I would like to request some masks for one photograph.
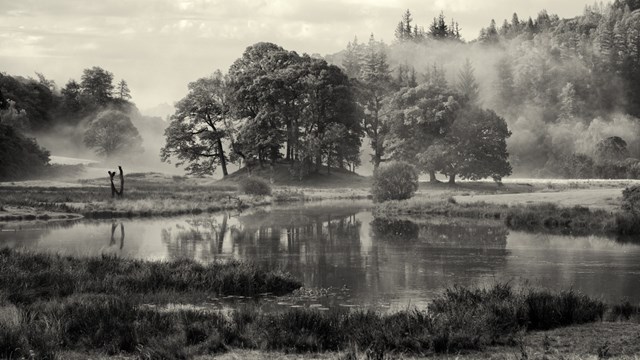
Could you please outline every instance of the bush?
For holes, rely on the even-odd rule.
[[[271,187],[268,181],[260,178],[253,177],[251,178],[246,178],[240,182],[240,190],[244,193],[248,195],[271,195]]]
[[[412,198],[418,187],[418,173],[412,165],[404,162],[395,162],[380,168],[375,171],[373,179],[372,192],[374,202],[382,202],[390,200],[402,200]]]
[[[634,185],[624,189],[622,193],[622,209],[628,213],[637,217],[640,213],[640,185]]]

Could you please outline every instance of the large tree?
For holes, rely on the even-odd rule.
[[[376,42],[372,34],[364,54],[361,69],[358,79],[358,99],[364,111],[364,129],[370,141],[371,148],[373,152],[371,159],[374,169],[378,168],[384,157],[384,140],[387,130],[383,118],[385,114],[384,107],[385,100],[392,90],[392,80],[388,63],[383,43]]]
[[[257,43],[247,48],[241,57],[232,64],[229,72],[231,92],[234,100],[233,106],[236,117],[243,120],[243,125],[239,127],[238,142],[236,147],[244,158],[256,158],[262,164],[266,159],[273,163],[281,156],[280,149],[286,142],[286,159],[292,160],[297,138],[296,129],[300,111],[300,103],[298,99],[301,91],[298,87],[300,78],[304,69],[300,67],[301,57],[294,52],[290,52],[277,45],[270,43]]]
[[[491,110],[484,110],[476,106],[470,105],[461,110],[445,136],[431,149],[429,161],[433,162],[436,169],[449,177],[449,183],[454,184],[456,176],[466,179],[476,180],[489,177],[498,182],[504,177],[511,174],[511,167],[508,161],[508,156],[506,140],[511,134],[507,127],[506,121]]]
[[[83,95],[89,98],[93,102],[99,105],[106,105],[111,100],[114,87],[113,82],[113,74],[110,72],[105,70],[100,67],[95,66],[84,70],[81,79],[80,87]]]
[[[161,149],[161,160],[169,162],[171,158],[177,158],[176,166],[188,163],[186,170],[193,174],[209,174],[214,172],[217,165],[221,166],[224,176],[228,175],[227,162],[223,141],[227,136],[227,124],[230,114],[228,79],[219,70],[211,76],[199,79],[188,85],[189,93],[176,104],[176,110],[165,132],[166,145]]]
[[[134,152],[141,151],[142,138],[140,136],[137,129],[125,113],[115,110],[105,110],[97,115],[97,116],[90,124],[84,135],[84,142],[86,146],[94,149],[97,154],[109,158],[116,155],[122,155]]]
[[[413,88],[404,88],[395,93],[390,100],[390,111],[388,118],[389,134],[386,141],[386,150],[393,159],[412,163],[418,165],[420,170],[430,174],[430,181],[436,181],[435,174],[438,169],[431,161],[423,161],[422,154],[426,153],[429,147],[437,143],[445,136],[456,117],[461,105],[459,101],[460,96],[438,83],[429,82]]]

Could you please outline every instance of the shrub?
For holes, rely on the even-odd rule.
[[[640,185],[636,185],[625,188],[622,193],[622,209],[627,212],[635,216],[640,215]]]
[[[271,187],[268,181],[260,178],[252,177],[244,179],[240,183],[240,190],[244,193],[248,195],[271,195]]]
[[[389,200],[402,200],[412,198],[418,187],[418,173],[412,165],[404,162],[395,162],[380,168],[375,171],[373,179],[372,192],[374,202],[383,202]]]

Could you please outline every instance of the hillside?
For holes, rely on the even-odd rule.
[[[230,174],[219,182],[224,183],[236,183],[250,176],[255,177],[260,177],[272,181],[273,185],[288,186],[299,186],[322,187],[334,188],[337,187],[366,187],[370,186],[370,178],[362,176],[354,172],[342,169],[331,168],[329,175],[324,165],[319,173],[310,174],[308,177],[300,181],[294,178],[289,172],[290,164],[278,162],[272,167],[266,165],[262,168],[256,167],[249,173],[248,169],[244,167]]]

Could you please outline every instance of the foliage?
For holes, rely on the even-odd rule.
[[[27,138],[12,127],[0,123],[0,180],[9,180],[26,178],[41,174],[49,162],[49,152],[38,145],[34,139]]]
[[[419,156],[425,153],[430,146],[443,138],[454,121],[460,108],[460,104],[455,93],[449,90],[437,81],[431,81],[413,88],[409,87],[403,88],[394,94],[389,101],[390,110],[388,119],[389,133],[386,141],[388,146],[386,151],[392,159],[421,165],[419,170],[431,173],[433,180],[436,169],[431,161],[420,161]]]
[[[390,354],[449,353],[501,345],[512,345],[523,332],[597,321],[603,317],[606,306],[601,302],[570,291],[558,293],[534,289],[515,290],[509,284],[497,284],[489,288],[457,287],[449,288],[435,298],[428,310],[408,309],[390,313],[381,313],[373,311],[334,309],[324,312],[311,309],[291,309],[278,312],[263,312],[256,306],[247,306],[225,314],[192,310],[161,311],[148,306],[143,306],[123,296],[107,294],[84,294],[21,305],[7,304],[1,308],[14,317],[0,326],[0,355],[51,357],[61,350],[125,355],[137,353],[141,358],[190,358],[238,349],[274,350],[301,353],[328,351],[343,351],[350,347],[365,349],[371,358],[384,358]],[[620,314],[630,310],[615,310]]]
[[[110,158],[112,156],[141,151],[142,140],[136,128],[132,123],[130,118],[125,114],[116,110],[105,110],[97,115],[97,116],[90,124],[84,135],[84,142],[87,147],[94,149],[97,154]]]
[[[640,216],[640,185],[634,185],[624,189],[622,193],[622,209],[627,212],[636,217]]]
[[[270,185],[268,181],[260,178],[253,177],[249,177],[240,181],[239,187],[241,191],[245,194],[250,195],[271,195],[272,190]]]
[[[627,149],[627,143],[621,138],[617,136],[613,136],[602,140],[596,146],[595,156],[597,161],[601,163],[610,162],[620,161],[625,159],[629,157],[629,153]]]
[[[359,71],[354,77],[357,79],[358,101],[364,112],[363,126],[366,133],[370,140],[371,149],[374,150],[370,160],[376,170],[384,160],[385,138],[388,128],[383,120],[385,111],[384,106],[387,97],[392,90],[392,80],[384,46],[382,42],[377,42],[372,35],[366,48],[360,49],[359,60],[357,64]],[[346,69],[354,65],[350,63],[343,63]],[[346,60],[354,61],[347,58]]]
[[[222,141],[228,134],[227,126],[230,115],[230,106],[228,96],[228,80],[219,70],[212,75],[198,80],[189,84],[189,93],[176,104],[176,111],[165,131],[166,144],[161,150],[161,160],[168,162],[173,158],[177,158],[176,167],[188,163],[186,170],[193,174],[211,174],[219,163],[222,168],[224,176],[228,175],[227,164],[227,159]]]
[[[108,104],[112,98],[112,94],[114,89],[113,80],[113,74],[99,67],[95,66],[84,70],[81,78],[80,87],[82,95],[88,98],[95,104],[104,106]]]
[[[381,167],[374,172],[372,188],[371,191],[375,202],[382,202],[390,200],[402,200],[411,198],[418,188],[418,174],[415,168],[410,164],[403,162],[394,162]]]
[[[170,293],[191,292],[212,295],[238,295],[253,296],[264,292],[287,293],[299,287],[300,283],[287,274],[276,271],[265,271],[248,264],[233,261],[224,263],[216,262],[204,265],[188,260],[181,260],[166,262],[149,262],[105,256],[97,257],[77,258],[43,254],[26,254],[4,249],[0,251],[0,288],[10,301],[16,304],[29,304],[42,300],[62,298],[75,294],[119,294],[130,299],[161,298]]]
[[[234,107],[239,115],[246,119],[239,127],[237,141],[243,157],[256,159],[261,163],[268,160],[272,163],[280,157],[280,148],[286,147],[285,159],[306,164],[313,164],[317,173],[322,163],[342,167],[347,163],[356,163],[362,134],[355,97],[349,80],[339,68],[329,65],[325,61],[287,51],[276,45],[267,43],[258,43],[248,48],[240,59],[233,64],[229,72],[235,101]],[[335,142],[339,138],[347,141]]]
[[[490,177],[499,182],[503,177],[511,174],[511,167],[508,161],[508,156],[506,140],[511,134],[504,119],[498,116],[495,112],[474,107],[468,107],[459,113],[446,136],[442,140],[443,146],[441,152],[441,158],[437,161],[433,161],[433,156],[429,157],[431,165],[441,165],[435,168],[452,179],[459,174],[462,178],[474,180]]]

